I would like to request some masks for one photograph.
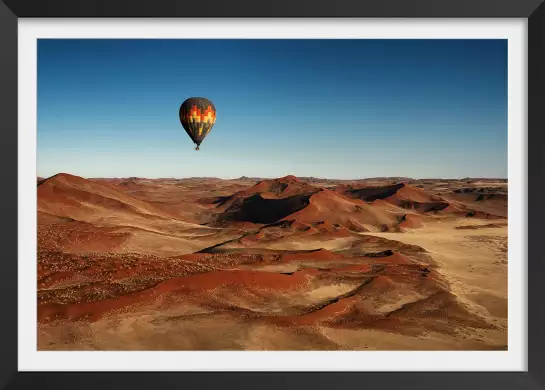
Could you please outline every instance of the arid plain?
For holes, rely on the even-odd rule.
[[[275,179],[242,178],[231,180],[208,178],[171,179],[117,178],[84,178],[62,173],[46,179],[38,177],[38,350],[507,350],[507,180],[482,179],[441,180],[437,179],[382,178],[348,181],[287,176]]]

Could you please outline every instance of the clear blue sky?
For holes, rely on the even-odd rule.
[[[38,44],[38,175],[47,177],[62,171],[86,177],[175,177],[208,176],[231,178],[242,176],[276,177],[288,175],[340,178],[358,178],[378,176],[443,177],[507,177],[507,40],[117,40],[41,39]],[[178,110],[181,103],[190,96],[204,96],[213,101],[217,109],[217,123],[198,151],[179,123]]]

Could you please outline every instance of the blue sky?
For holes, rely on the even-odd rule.
[[[507,40],[117,40],[41,39],[38,44],[38,175],[47,177],[62,171],[86,177],[176,177],[209,176],[227,178],[243,176],[277,177],[288,175],[340,178],[360,178],[377,176],[442,177],[507,177]],[[198,151],[179,123],[178,114],[179,105],[190,96],[204,96],[213,101],[217,110],[216,124]]]

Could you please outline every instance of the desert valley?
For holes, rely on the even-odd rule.
[[[334,180],[288,176],[275,179],[246,178],[227,180],[211,178],[166,179],[124,178],[84,178],[62,173],[46,178],[38,178],[38,280],[38,350],[507,350],[507,180],[477,179],[444,180],[440,179],[380,178],[356,180]]]

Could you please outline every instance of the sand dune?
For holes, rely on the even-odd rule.
[[[38,180],[38,349],[163,350],[360,350],[364,349],[469,350],[505,349],[507,344],[506,258],[507,196],[505,183],[481,179],[456,181],[383,178],[355,181],[345,181],[287,176],[277,179],[241,178],[233,180],[209,179],[85,178],[64,174]]]
[[[183,220],[163,209],[126,194],[107,184],[90,181],[73,175],[59,174],[45,180],[38,186],[38,209],[40,221],[39,236],[50,237],[43,240],[53,242],[55,237],[65,237],[58,243],[64,250],[96,252],[106,241],[111,242],[115,241],[117,245],[109,247],[109,251],[122,251],[164,254],[186,253],[201,249],[233,237],[239,233],[222,231]],[[64,224],[54,222],[54,218],[66,220]],[[145,249],[152,243],[150,250]],[[91,246],[91,242],[99,243]]]
[[[507,225],[502,222],[490,225],[487,221],[461,220],[452,221],[443,221],[431,223],[424,229],[411,231],[407,234],[376,234],[382,237],[401,241],[406,243],[420,245],[426,248],[441,269],[440,271],[451,284],[451,290],[470,310],[506,330],[507,326]]]

